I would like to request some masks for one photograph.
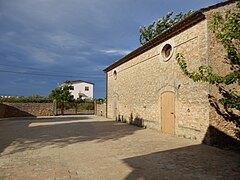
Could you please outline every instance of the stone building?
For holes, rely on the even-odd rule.
[[[188,63],[188,68],[192,71],[197,70],[200,65],[211,65],[214,71],[221,74],[225,73],[229,70],[223,62],[218,61],[226,55],[225,50],[221,44],[217,41],[209,26],[213,12],[225,12],[236,7],[236,1],[230,0],[198,10],[184,20],[174,26],[147,43],[128,54],[104,69],[107,77],[107,117],[112,118],[129,123],[137,124],[163,132],[196,140],[200,142],[213,143],[219,140],[219,136],[223,135],[235,141],[237,139],[235,133],[236,127],[234,123],[226,121],[223,116],[218,114],[216,108],[212,107],[209,102],[209,95],[216,97],[220,96],[217,88],[207,83],[198,82],[194,82],[183,74],[176,60],[176,53],[183,53]]]

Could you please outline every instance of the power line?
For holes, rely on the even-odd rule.
[[[37,73],[21,72],[13,71],[5,70],[1,70],[0,68],[0,72],[12,73],[17,74],[23,74],[28,75],[41,76],[56,77],[68,77],[75,78],[80,76],[61,75],[53,74],[41,74]],[[86,77],[82,76],[80,77],[85,78],[100,79],[105,79],[104,77],[100,77],[98,76],[99,77],[84,76]]]
[[[0,66],[13,67],[22,68],[23,70],[27,69],[31,70],[35,70],[43,72],[46,72],[46,70],[41,69],[37,68],[22,66],[12,65],[8,65],[0,63]],[[60,72],[61,73],[72,74],[77,75],[82,74],[84,73],[78,72],[80,73],[75,73],[63,71],[58,71],[54,70],[56,71],[50,71],[53,72],[58,72],[56,73]],[[91,74],[94,75],[96,74]]]

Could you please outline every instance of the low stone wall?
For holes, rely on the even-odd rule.
[[[54,115],[54,104],[52,103],[2,103],[4,104],[0,104],[0,118],[16,117],[20,117],[33,116],[33,117],[38,116],[50,116]]]
[[[95,115],[100,116],[106,117],[106,103],[102,103],[104,104],[95,104]]]

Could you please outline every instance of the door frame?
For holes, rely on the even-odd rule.
[[[162,133],[163,132],[162,129],[162,124],[163,126],[162,121],[163,123],[162,116],[162,94],[166,92],[170,92],[173,93],[174,97],[174,136],[176,133],[176,121],[177,123],[176,119],[177,115],[176,114],[176,103],[177,105],[176,92],[174,86],[168,86],[170,85],[162,87],[159,91],[159,109],[158,107],[159,111],[158,115],[159,117],[159,129]]]
[[[118,103],[119,97],[117,93],[114,93],[112,100],[112,119],[117,120],[118,112]]]
[[[112,104],[113,102],[112,107],[112,113],[113,117],[111,117],[115,120],[117,120],[117,100],[118,99],[114,98]]]

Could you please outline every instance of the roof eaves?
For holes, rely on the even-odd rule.
[[[168,39],[174,35],[180,32],[193,24],[194,24],[204,19],[206,17],[199,11],[197,11],[185,19],[181,21],[172,27],[162,33],[148,42],[136,49],[131,52],[117,61],[105,68],[104,71],[107,72],[124,63],[150,49],[154,47],[164,41]]]
[[[237,0],[226,0],[224,1],[219,3],[209,6],[202,8],[198,11],[202,12],[205,12],[219,7],[229,4],[237,2]]]
[[[168,39],[174,35],[181,32],[182,31],[194,24],[204,19],[205,19],[205,15],[203,13],[212,9],[217,8],[224,5],[236,2],[238,0],[226,0],[228,1],[221,2],[217,4],[210,6],[199,9],[201,10],[196,11],[192,14],[172,27],[162,33],[145,44],[134,50],[125,56],[115,62],[107,67],[102,71],[107,72],[124,63],[139,55],[164,41]]]
[[[70,80],[71,83],[79,83],[83,82],[94,85],[94,83],[82,80]],[[64,84],[63,82],[62,84]]]

